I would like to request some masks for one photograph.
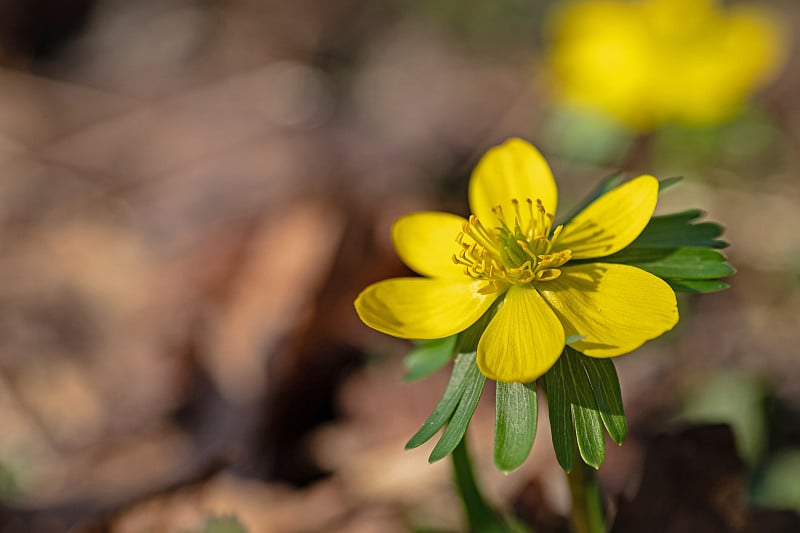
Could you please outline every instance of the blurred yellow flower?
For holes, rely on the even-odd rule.
[[[764,11],[743,4],[724,9],[716,0],[585,0],[565,5],[555,11],[549,28],[551,44],[549,60],[558,98],[569,106],[602,112],[636,130],[647,130],[666,123],[678,123],[695,126],[716,124],[735,115],[753,92],[771,79],[782,63],[785,47],[780,26]]]
[[[361,320],[373,329],[405,339],[441,339],[466,330],[499,300],[498,308],[482,335],[477,347],[478,368],[489,378],[505,382],[529,382],[543,375],[556,361],[567,343],[589,356],[610,357],[626,353],[672,328],[678,320],[675,294],[665,281],[634,266],[593,261],[616,252],[630,244],[649,222],[657,201],[658,181],[652,176],[640,176],[600,196],[565,225],[552,228],[557,201],[557,188],[548,164],[537,150],[526,142],[515,138],[487,152],[473,171],[468,192],[472,214],[468,219],[447,213],[423,212],[403,216],[395,224],[391,235],[400,258],[424,278],[390,278],[367,287],[354,303]]]

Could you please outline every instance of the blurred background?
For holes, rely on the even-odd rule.
[[[683,176],[683,182],[660,197],[659,213],[701,208],[726,227],[728,259],[738,270],[726,292],[681,297],[681,323],[673,333],[617,361],[631,431],[623,448],[610,447],[600,475],[618,531],[641,531],[641,517],[669,516],[678,531],[797,531],[800,506],[800,338],[800,71],[793,31],[800,23],[800,4],[793,0],[748,2],[655,0],[639,3],[508,0],[269,1],[253,0],[0,0],[0,532],[201,532],[210,517],[231,516],[250,532],[359,532],[462,531],[464,526],[447,461],[428,465],[431,443],[408,453],[402,446],[431,412],[449,377],[445,370],[422,382],[404,383],[402,358],[411,345],[367,329],[356,318],[351,301],[371,281],[408,273],[393,252],[388,228],[403,213],[431,208],[465,214],[468,174],[484,150],[514,135],[539,145],[556,175],[566,210],[609,174]],[[523,469],[504,477],[492,467],[493,396],[487,389],[469,434],[477,470],[493,503],[540,531],[565,531],[570,497],[551,447],[545,408],[541,410],[536,446]]]

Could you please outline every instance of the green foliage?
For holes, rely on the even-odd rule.
[[[642,232],[629,246],[609,256],[597,259],[573,261],[577,264],[598,261],[632,265],[649,272],[663,279],[677,291],[701,293],[712,292],[727,288],[729,284],[719,279],[733,274],[735,270],[716,249],[727,247],[727,242],[719,238],[724,230],[718,223],[697,220],[705,214],[701,210],[693,209],[673,214],[653,217]],[[618,176],[613,176],[603,181],[595,191],[576,209],[575,213],[620,183]],[[660,193],[679,182],[680,178],[669,178],[660,182]],[[566,218],[567,223],[574,214]]]
[[[580,361],[588,376],[602,421],[613,441],[619,445],[623,443],[627,434],[627,424],[624,412],[619,382],[613,361],[609,359],[591,358],[580,355]]]
[[[498,469],[505,473],[510,472],[521,466],[529,454],[535,438],[537,423],[538,410],[536,388],[536,382],[526,384],[498,382],[496,392],[496,406],[494,456],[494,462]]]
[[[618,379],[611,360],[589,358],[567,346],[554,366],[544,377],[548,396],[551,430],[554,448],[559,462],[565,470],[572,470],[576,447],[583,461],[596,468],[603,462],[605,455],[605,430],[618,445],[624,441],[627,429]],[[462,440],[484,389],[486,379],[477,367],[475,353],[457,355],[450,380],[441,399],[421,428],[406,444],[407,449],[418,447],[444,428],[441,436],[428,459],[433,463],[452,453]],[[538,414],[536,384],[505,383],[499,382],[496,391],[495,443],[494,460],[497,468],[506,473],[519,468],[528,457],[535,438]]]
[[[587,375],[579,360],[566,352],[564,357],[560,358],[563,363],[568,396],[571,398],[573,420],[579,453],[585,463],[595,468],[599,468],[605,458],[605,438],[599,410]],[[565,352],[570,351],[568,347]]]
[[[718,238],[724,229],[716,223],[696,221],[704,214],[699,210],[688,210],[683,212],[662,216],[653,217],[639,236],[626,248],[600,260],[604,262],[629,264],[643,269],[663,279],[677,291],[703,293],[726,289],[729,284],[719,279],[733,274],[735,270],[716,249],[727,247],[727,242]]]
[[[454,354],[458,337],[459,336],[456,335],[442,339],[419,341],[415,343],[415,348],[406,356],[404,361],[408,371],[404,377],[405,381],[414,381],[428,376],[447,365]]]
[[[682,181],[684,177],[677,176],[666,178],[659,181],[659,194],[664,192],[673,187]]]
[[[22,492],[18,483],[17,478],[13,470],[8,466],[0,462],[0,501],[10,501],[14,500],[20,496]]]
[[[690,247],[723,248],[729,245],[726,241],[717,239],[723,232],[723,228],[718,224],[710,222],[696,222],[704,215],[703,211],[696,209],[690,209],[682,212],[666,215],[652,217],[648,224],[639,236],[631,243],[630,247],[643,248],[673,248]]]
[[[208,518],[202,529],[196,532],[196,533],[247,533],[247,530],[235,516],[213,516]],[[186,532],[189,533],[195,533],[195,532]]]
[[[742,458],[752,467],[761,461],[768,446],[767,428],[768,422],[764,408],[767,391],[764,383],[759,378],[736,369],[727,369],[696,377],[696,381],[688,392],[678,417],[679,421],[697,424],[711,424],[724,423],[730,426],[736,438],[737,449]]]
[[[703,280],[714,279],[731,275],[736,271],[726,261],[724,256],[717,251],[705,248],[665,248],[637,247],[632,245],[599,261],[610,263],[621,263],[639,267],[663,279],[686,280]]]
[[[622,177],[621,173],[616,173],[606,177],[575,207],[564,216],[559,216],[555,221],[554,226],[567,224],[570,221],[579,213],[584,210],[587,206],[603,195],[622,183]]]
[[[795,448],[783,450],[770,459],[754,481],[751,490],[751,499],[754,504],[765,508],[790,509],[800,513],[800,469],[800,449]]]
[[[732,274],[736,271],[716,249],[727,247],[728,243],[720,238],[723,228],[717,223],[697,220],[705,214],[700,210],[692,209],[683,212],[653,217],[638,237],[625,249],[604,258],[571,262],[575,264],[598,261],[634,265],[663,279],[677,291],[701,293],[718,291],[728,287],[727,283],[718,279]],[[558,223],[565,224],[592,202],[621,183],[620,175],[616,174],[605,179],[565,218]],[[668,178],[659,182],[659,193],[663,192],[679,183],[680,178]]]
[[[474,354],[470,355],[459,355],[456,359],[449,383],[443,395],[429,418],[425,421],[420,429],[408,442],[404,448],[413,449],[428,441],[450,420],[462,397],[469,377],[474,374],[473,366],[477,369]]]
[[[575,436],[573,428],[570,395],[566,379],[565,364],[562,356],[544,377],[548,403],[548,409],[551,428],[551,437],[557,460],[564,470],[568,472],[573,469],[575,454]]]
[[[553,367],[545,376],[545,385],[548,396],[551,430],[554,449],[560,465],[568,472],[573,469],[576,443],[580,456],[585,463],[596,468],[603,462],[605,455],[604,427],[614,441],[621,444],[624,440],[627,430],[618,379],[611,360],[589,358],[567,346],[564,352]]]
[[[475,353],[459,354],[456,360],[451,378],[443,396],[431,415],[416,434],[409,441],[406,445],[406,449],[415,448],[432,438],[446,423],[447,425],[439,441],[430,455],[429,460],[435,462],[447,456],[459,444],[465,433],[483,390],[486,378],[478,370]]]
[[[438,461],[451,453],[463,438],[473,414],[477,406],[487,378],[478,370],[474,354],[472,354],[472,364],[464,392],[454,413],[437,444],[429,457],[430,462]]]
[[[468,328],[458,335],[458,340],[456,349],[457,353],[469,353],[476,352],[479,341],[481,336],[491,320],[494,316],[497,310],[504,300],[504,296],[500,296],[491,306],[479,319]]]
[[[720,280],[681,280],[667,279],[666,282],[675,290],[680,292],[701,293],[708,293],[726,289],[730,286],[727,282]]]

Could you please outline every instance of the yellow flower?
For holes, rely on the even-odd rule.
[[[779,26],[765,12],[741,5],[722,10],[716,0],[642,0],[634,2],[622,2],[618,0],[586,0],[570,4],[555,13],[550,28],[552,42],[550,64],[559,96],[569,106],[603,112],[634,129],[645,130],[670,122],[692,125],[709,125],[718,123],[735,115],[752,92],[770,80],[782,62],[785,47]]]
[[[632,242],[648,223],[656,205],[658,181],[644,174],[600,196],[565,225],[552,228],[557,201],[557,188],[548,164],[535,148],[523,140],[512,139],[488,151],[474,169],[469,186],[470,219],[439,212],[419,212],[399,218],[391,233],[400,258],[423,278],[393,278],[368,286],[354,303],[361,320],[374,329],[393,336],[411,339],[438,339],[464,331],[497,302],[498,308],[482,335],[477,347],[478,367],[487,377],[504,382],[529,382],[543,375],[558,359],[569,336],[571,346],[592,357],[610,357],[627,353],[672,328],[678,321],[675,293],[663,280],[634,266],[587,261],[617,252]]]

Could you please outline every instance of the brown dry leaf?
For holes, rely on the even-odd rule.
[[[343,231],[343,218],[333,207],[317,202],[296,203],[287,209],[277,210],[266,217],[256,230],[243,257],[238,271],[225,299],[211,314],[209,323],[207,364],[221,389],[229,398],[239,402],[248,403],[263,395],[266,381],[267,358],[272,354],[278,342],[295,328],[299,321],[308,315],[315,295],[327,275]]]
[[[157,496],[126,511],[113,521],[110,531],[114,533],[172,533],[185,530],[199,530],[208,516],[233,515],[252,533],[295,533],[315,531],[325,531],[328,525],[336,523],[352,511],[352,507],[338,483],[330,481],[318,483],[306,489],[296,490],[284,486],[243,479],[226,474],[222,474],[201,485],[185,487],[174,493]]]

